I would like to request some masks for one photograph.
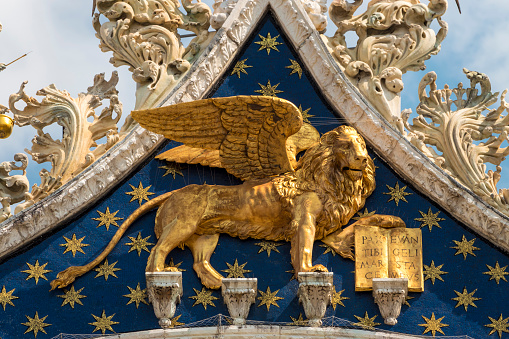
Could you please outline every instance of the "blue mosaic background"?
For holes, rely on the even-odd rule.
[[[180,165],[181,174],[164,176],[166,163],[154,159],[149,161],[102,200],[70,224],[52,234],[45,236],[17,255],[0,263],[0,293],[0,336],[4,339],[34,337],[35,332],[26,324],[37,315],[47,325],[37,332],[37,338],[50,338],[61,333],[101,333],[93,322],[104,313],[112,321],[111,328],[118,333],[159,328],[151,306],[141,302],[138,306],[127,295],[140,284],[141,290],[146,288],[144,273],[149,252],[130,251],[129,243],[140,234],[151,243],[157,242],[153,231],[155,211],[138,219],[107,258],[109,264],[120,269],[106,279],[93,271],[76,280],[73,286],[84,298],[72,308],[69,304],[63,305],[63,291],[50,291],[49,283],[61,271],[71,265],[83,265],[101,252],[118,228],[113,225],[98,227],[99,212],[105,213],[107,209],[118,218],[127,218],[140,204],[127,194],[140,184],[154,194],[150,198],[192,183],[228,185],[241,183],[223,170],[191,165]],[[507,337],[507,320],[503,316],[509,316],[507,281],[504,273],[509,261],[507,255],[494,248],[456,221],[437,205],[414,190],[410,183],[401,180],[379,156],[371,152],[377,166],[376,174],[377,188],[366,204],[367,212],[398,215],[405,221],[408,227],[419,227],[423,224],[417,220],[430,211],[440,219],[439,226],[423,227],[424,264],[430,267],[432,260],[444,273],[434,280],[426,279],[424,293],[410,293],[409,306],[403,306],[397,325],[391,327],[384,324],[370,292],[354,292],[354,262],[333,254],[319,241],[314,246],[314,260],[334,272],[335,291],[345,298],[335,308],[329,307],[327,313],[354,322],[366,316],[377,323],[376,328],[412,334],[422,334],[430,327],[420,326],[433,317],[448,326],[440,327],[445,335],[468,335],[475,338],[498,337],[499,333],[487,325],[499,323],[500,335]],[[272,18],[268,15],[237,61],[244,61],[249,67],[239,77],[230,70],[211,96],[253,95],[269,82],[281,92],[277,96],[291,101],[312,115],[309,120],[322,134],[339,124],[305,69],[301,78],[288,67],[293,60],[303,65]],[[278,322],[291,322],[304,312],[297,299],[298,282],[292,278],[288,243],[279,243],[276,251],[260,251],[259,240],[241,240],[222,235],[210,263],[219,271],[224,270],[236,260],[249,271],[244,277],[258,277],[258,289],[265,293],[269,287],[279,298],[269,309],[258,300],[252,308],[248,319]],[[187,324],[219,314],[229,314],[218,291],[213,291],[214,300],[206,308],[192,299],[202,287],[192,268],[192,256],[188,248],[174,250],[168,257],[183,270],[184,295],[176,313],[179,322]],[[65,236],[70,240],[75,235],[87,246],[73,256],[71,252],[64,253]],[[36,261],[48,271],[37,283],[25,273]],[[467,310],[453,299],[465,289],[476,298]],[[463,236],[477,248],[465,257],[454,248]],[[280,43],[270,54],[257,43],[269,34]],[[409,194],[397,204],[387,193],[397,184]],[[497,264],[502,268],[502,277],[498,282],[486,273]],[[164,150],[177,145],[169,141]]]

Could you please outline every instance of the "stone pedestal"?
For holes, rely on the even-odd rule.
[[[180,303],[181,296],[183,295],[182,278],[182,272],[146,272],[147,291],[149,299],[153,306],[156,317],[159,319],[159,325],[164,329],[171,327],[171,318],[174,316],[177,304]]]
[[[324,317],[326,309],[331,300],[333,285],[333,272],[300,272],[298,275],[299,286],[298,293],[299,300],[302,304],[310,327],[315,327],[321,326],[323,317]]]
[[[402,304],[404,303],[408,292],[408,279],[386,278],[373,278],[373,296],[376,304],[378,304],[381,314],[384,319],[384,323],[388,325],[395,325],[397,322],[397,318],[400,314]]]
[[[222,294],[224,302],[227,306],[230,315],[233,319],[233,325],[245,325],[251,304],[255,303],[255,298],[257,291],[257,278],[222,278]]]

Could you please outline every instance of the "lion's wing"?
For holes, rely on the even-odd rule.
[[[300,111],[290,102],[280,98],[260,96],[238,96],[236,97],[207,99],[147,110],[133,111],[132,116],[143,127],[153,132],[161,134],[170,139],[181,142],[190,147],[218,150],[222,166],[230,173],[243,180],[266,177],[283,173],[293,170],[286,151],[286,139],[290,136],[299,131],[303,123]]]
[[[183,145],[172,148],[156,156],[156,159],[170,161],[168,162],[173,162],[191,164],[199,164],[203,166],[216,167],[222,168],[221,159],[220,160],[219,150],[212,150],[200,148],[195,148]]]

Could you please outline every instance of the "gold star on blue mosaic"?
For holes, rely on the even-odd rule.
[[[178,322],[179,318],[183,315],[181,314],[172,318],[170,318],[170,324],[169,328],[174,328],[178,326],[184,325],[184,323]]]
[[[7,304],[13,306],[15,306],[12,301],[14,299],[18,299],[18,297],[14,296],[13,293],[16,290],[14,289],[10,290],[12,291],[7,292],[5,286],[6,285],[4,285],[1,292],[0,293],[0,303],[3,307],[4,312]]]
[[[508,322],[509,318],[509,317],[504,319],[502,315],[501,313],[500,316],[498,320],[488,316],[489,320],[493,323],[485,325],[483,326],[489,327],[493,328],[492,329],[489,334],[490,335],[496,332],[498,332],[499,338],[501,338],[503,332],[509,333],[509,330],[507,329],[509,326]]]
[[[354,315],[354,316],[359,322],[354,324],[364,328],[372,330],[376,327],[374,326],[380,325],[380,323],[375,322],[376,315],[371,318],[368,315],[367,311],[366,310],[364,318],[360,317],[361,316]]]
[[[150,253],[150,251],[147,247],[147,246],[155,244],[148,242],[148,240],[151,236],[150,235],[144,238],[141,237],[141,231],[140,231],[135,239],[135,237],[128,236],[128,238],[132,241],[128,243],[125,243],[126,246],[131,246],[128,252],[129,253],[132,251],[136,250],[138,252],[138,256],[141,256],[141,251],[144,250]]]
[[[280,307],[279,306],[276,301],[284,299],[283,297],[278,297],[276,296],[279,291],[279,288],[276,292],[271,292],[269,285],[266,292],[259,290],[259,292],[261,296],[257,298],[260,302],[258,306],[259,307],[265,305],[266,305],[267,309],[267,311],[269,311],[271,305],[275,305],[276,307]]]
[[[184,177],[184,176],[178,165],[174,164],[169,164],[167,165],[158,167],[158,168],[163,169],[167,170],[166,171],[163,175],[163,177],[164,177],[171,174],[174,180],[176,177],[176,175],[180,175],[180,176]],[[152,194],[154,193],[147,192],[147,194]]]
[[[443,264],[436,267],[435,266],[433,259],[430,265],[431,266],[424,265],[425,269],[423,273],[427,276],[425,276],[425,280],[431,279],[433,286],[435,282],[435,279],[440,279],[438,280],[444,281],[441,275],[449,273],[447,272],[441,271],[441,269],[444,264]]]
[[[75,292],[75,290],[74,286],[71,286],[70,290],[64,290],[64,295],[58,295],[57,297],[63,298],[64,299],[61,305],[62,308],[65,304],[69,304],[73,309],[76,302],[80,305],[84,305],[83,304],[80,299],[87,297],[79,294],[83,291],[84,287]]]
[[[290,69],[291,69],[291,73],[288,75],[298,74],[300,80],[303,72],[302,69],[300,65],[297,61],[290,59],[289,60],[291,63],[291,65],[287,66],[284,67]]]
[[[26,319],[27,317],[28,322],[24,323],[20,323],[23,325],[28,327],[24,334],[31,332],[33,332],[35,338],[36,338],[39,331],[43,332],[43,333],[47,334],[47,333],[44,329],[44,327],[51,326],[51,324],[45,323],[44,324],[45,319],[49,316],[42,317],[44,318],[39,318],[37,310],[33,319],[25,314]]]
[[[403,303],[405,305],[409,307],[411,307],[411,306],[408,302],[408,300],[414,299],[414,297],[411,297],[407,295]]]
[[[192,306],[193,307],[201,303],[206,311],[207,305],[209,305],[215,307],[215,305],[212,300],[216,300],[220,299],[212,295],[212,291],[210,290],[206,290],[203,286],[201,292],[194,288],[193,289],[196,294],[195,296],[192,296],[188,298],[196,300]]]
[[[108,232],[109,230],[109,226],[112,225],[119,227],[118,222],[117,224],[116,220],[121,220],[124,218],[116,217],[116,215],[119,211],[118,209],[115,213],[110,213],[109,208],[110,207],[107,207],[105,212],[103,213],[97,210],[97,214],[98,212],[100,216],[99,218],[92,218],[93,220],[100,221],[99,225],[95,228],[101,227],[99,226],[105,225],[105,226]]]
[[[369,213],[367,208],[365,208],[364,212],[358,212],[356,217],[351,218],[354,220],[360,220],[360,219],[374,215],[376,212],[376,210],[370,212]]]
[[[260,48],[257,50],[260,51],[264,49],[266,50],[268,55],[269,55],[271,50],[279,51],[276,46],[278,45],[282,45],[282,43],[276,41],[276,40],[280,35],[275,36],[277,37],[272,38],[270,32],[268,32],[266,38],[261,35],[258,36],[263,40],[254,43],[260,45]]]
[[[387,202],[394,201],[396,204],[397,207],[400,201],[408,202],[405,197],[406,196],[413,194],[412,193],[404,192],[407,187],[407,186],[400,188],[398,182],[396,182],[395,187],[391,187],[388,185],[386,185],[390,192],[383,192],[383,194],[388,195],[392,196],[391,197]]]
[[[183,272],[187,270],[180,268],[179,269],[180,265],[181,267],[182,261],[176,264],[174,264],[173,258],[170,258],[170,260],[167,266],[165,267],[171,267],[176,268],[179,272]]]
[[[28,280],[34,278],[37,286],[39,279],[40,278],[47,280],[49,280],[45,277],[45,273],[53,272],[51,271],[53,270],[46,270],[45,268],[48,263],[46,263],[41,266],[40,267],[37,259],[35,265],[32,265],[28,263],[26,263],[30,269],[22,271],[21,272],[29,274],[29,276],[25,279]]]
[[[426,322],[426,324],[418,324],[418,326],[426,327],[423,333],[424,334],[431,332],[434,337],[437,331],[445,335],[445,334],[441,328],[442,327],[446,327],[450,325],[443,323],[441,323],[442,319],[446,316],[444,316],[438,319],[435,319],[435,316],[433,312],[432,315],[430,319],[426,318],[426,317],[421,315],[421,316]]]
[[[146,302],[147,294],[147,289],[141,289],[140,287],[140,283],[138,282],[136,289],[134,289],[129,286],[126,287],[129,289],[130,293],[126,295],[122,295],[125,297],[130,298],[129,302],[125,305],[128,305],[135,302],[136,308],[138,308],[140,303],[145,303],[143,304],[149,305],[147,301]]]
[[[292,321],[292,325],[297,326],[308,326],[308,320],[304,320],[303,317],[302,313],[300,313],[298,317],[299,318],[294,318],[290,316],[290,317]]]
[[[261,242],[254,244],[261,247],[258,253],[260,253],[264,251],[267,251],[268,258],[269,256],[270,258],[271,250],[273,250],[278,253],[280,253],[277,247],[282,245],[275,242],[269,241],[261,241]]]
[[[336,252],[329,246],[325,244],[320,244],[319,247],[321,247],[325,248],[325,252],[324,250],[323,254],[332,253],[333,256],[337,255],[336,254]]]
[[[455,290],[453,291],[456,293],[457,297],[455,298],[451,298],[451,300],[453,300],[457,301],[457,305],[454,307],[456,308],[463,305],[466,312],[469,306],[477,307],[474,303],[474,301],[482,299],[473,296],[477,289],[476,289],[472,292],[468,293],[466,288],[465,286],[462,293],[461,293]]]
[[[144,200],[149,201],[148,195],[153,195],[156,193],[150,192],[147,191],[151,188],[151,184],[150,186],[144,188],[140,180],[138,188],[137,186],[137,188],[130,184],[128,185],[134,190],[130,192],[125,192],[126,195],[131,195],[132,197],[130,201],[129,202],[133,201],[138,200],[140,206],[142,205],[142,201]]]
[[[420,213],[422,217],[420,218],[416,218],[413,220],[422,222],[421,223],[420,228],[427,226],[428,227],[430,232],[432,231],[432,226],[436,226],[440,228],[439,222],[445,220],[444,218],[437,217],[440,212],[439,210],[437,213],[433,213],[430,207],[427,213],[427,214],[419,210],[419,214]]]
[[[89,244],[86,244],[82,243],[82,242],[85,237],[85,236],[79,239],[76,238],[76,234],[73,234],[72,238],[68,239],[67,237],[63,236],[66,242],[65,244],[61,244],[58,246],[66,247],[66,248],[63,253],[64,254],[68,252],[72,253],[73,257],[75,257],[76,252],[80,252],[84,254],[86,254],[85,253],[82,248],[83,247],[89,246]]]
[[[236,63],[232,72],[231,75],[237,74],[239,79],[240,77],[240,73],[244,73],[244,74],[248,75],[246,68],[252,68],[253,66],[246,65],[245,63],[248,59],[246,57],[246,59],[239,61]]]
[[[222,272],[228,273],[227,279],[228,278],[245,278],[243,273],[248,273],[253,271],[250,270],[245,270],[244,268],[247,263],[247,262],[241,265],[238,265],[238,262],[236,258],[234,264],[234,265],[227,263],[228,269],[222,270]]]
[[[343,305],[343,300],[346,300],[350,298],[342,296],[342,294],[345,290],[344,289],[338,292],[336,290],[334,285],[333,287],[333,292],[331,298],[331,303],[333,307],[334,310],[336,310],[336,306],[339,305],[345,307],[344,303]]]
[[[466,259],[468,254],[471,254],[473,256],[477,256],[472,252],[475,250],[479,250],[481,249],[474,246],[473,245],[476,239],[474,238],[468,242],[465,236],[464,234],[462,237],[461,243],[460,241],[453,240],[453,242],[458,246],[454,246],[450,248],[457,249],[457,251],[454,255],[463,254],[464,258],[465,261]]]
[[[268,80],[267,85],[263,85],[259,83],[257,84],[259,85],[261,89],[259,90],[255,90],[256,93],[260,93],[260,95],[264,96],[268,96],[277,97],[278,92],[279,93],[283,93],[283,91],[277,89],[280,83],[279,83],[274,86],[271,85],[270,80]]]
[[[298,108],[300,112],[303,119],[303,122],[310,124],[309,118],[312,117],[314,117],[314,115],[312,115],[308,114],[311,108],[309,108],[305,110],[303,110],[301,105],[300,104]]]
[[[295,280],[295,270],[293,269],[289,270],[284,272],[286,273],[290,273],[291,275],[290,281]]]
[[[114,314],[110,316],[106,316],[105,311],[104,309],[101,317],[96,316],[93,314],[91,314],[93,318],[97,321],[88,324],[96,327],[95,328],[92,333],[97,331],[100,330],[104,335],[106,331],[107,330],[116,333],[111,326],[119,323],[120,322],[112,321],[112,318],[116,315]]]
[[[507,267],[507,265],[503,267],[500,267],[498,261],[497,261],[495,266],[494,268],[489,265],[486,265],[490,271],[488,272],[483,272],[483,274],[489,275],[491,276],[489,280],[491,280],[495,279],[497,284],[499,284],[500,279],[501,279],[507,282],[507,280],[504,276],[509,274],[509,273],[505,271]]]
[[[93,278],[97,278],[101,276],[105,276],[104,277],[107,282],[109,275],[110,275],[116,278],[118,278],[115,274],[114,272],[117,271],[121,270],[120,268],[116,268],[114,267],[117,263],[118,261],[110,265],[108,264],[108,260],[106,259],[104,263],[100,267],[93,269],[98,272],[96,276]]]

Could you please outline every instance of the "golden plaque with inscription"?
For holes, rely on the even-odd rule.
[[[371,226],[355,226],[355,264],[356,268],[355,273],[356,291],[365,291],[372,290],[372,278],[408,278],[408,290],[411,292],[423,292],[424,288],[422,254],[422,235],[420,229],[412,229],[399,227],[390,229]]]

